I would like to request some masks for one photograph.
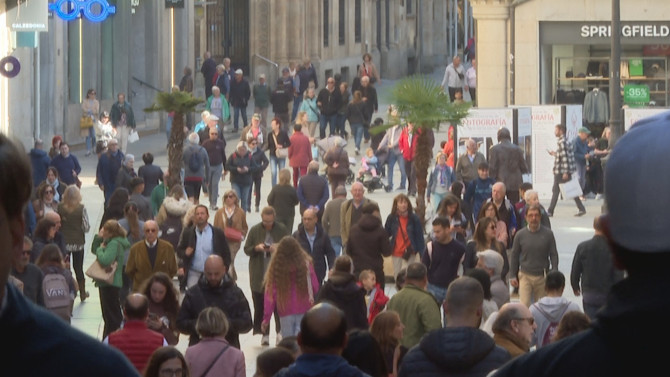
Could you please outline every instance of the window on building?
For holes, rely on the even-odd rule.
[[[329,21],[330,23],[329,14],[329,0],[323,0],[323,43],[324,47],[328,47],[329,45]]]
[[[355,43],[360,43],[361,41],[361,36],[362,32],[361,31],[362,27],[361,22],[361,0],[355,0],[355,7],[354,11],[355,21]]]
[[[413,0],[406,0],[406,13],[407,15],[411,15],[414,13],[413,8]]]
[[[338,39],[339,45],[344,45],[345,43],[346,17],[345,0],[339,0],[338,8],[339,8],[338,33]]]

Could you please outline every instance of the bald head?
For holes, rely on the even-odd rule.
[[[61,219],[60,215],[56,212],[49,212],[44,215],[44,218],[50,220],[56,224],[56,231],[60,231],[59,230],[61,226]]]
[[[498,204],[502,203],[505,197],[506,193],[506,188],[503,182],[496,182],[492,187],[492,198],[495,203]]]
[[[220,285],[227,271],[227,268],[225,264],[223,259],[218,255],[215,254],[208,256],[205,262],[204,269],[204,274],[207,280],[208,284],[212,287],[216,287]]]
[[[158,237],[158,232],[159,228],[155,220],[149,220],[144,223],[144,230],[145,240],[150,243],[152,244],[157,241]]]
[[[468,139],[465,143],[467,151],[470,155],[474,155],[477,150],[477,145],[474,139]]]
[[[484,292],[482,286],[476,279],[466,276],[453,280],[448,287],[444,304],[444,308],[447,321],[447,327],[479,327],[482,315],[482,307],[484,296]]]
[[[318,173],[319,167],[319,162],[312,160],[308,165],[308,169],[307,167],[308,173]]]
[[[149,302],[147,298],[144,294],[136,293],[128,295],[124,304],[124,313],[127,321],[134,320],[145,320],[149,313]]]
[[[321,303],[316,305],[306,312],[301,322],[300,329],[298,336],[298,342],[304,354],[313,353],[320,353],[341,354],[342,350],[346,344],[347,340],[346,330],[347,326],[345,316],[341,310],[329,303]]]
[[[492,326],[492,330],[494,334],[506,334],[514,339],[516,343],[527,351],[530,347],[533,335],[537,326],[534,322],[533,316],[529,309],[520,302],[505,303],[500,309],[496,318]]]

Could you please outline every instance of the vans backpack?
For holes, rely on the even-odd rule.
[[[200,168],[201,168],[202,164],[200,157],[199,149],[195,149],[191,155],[188,162],[189,170],[193,172],[199,172]]]
[[[70,294],[70,289],[65,276],[56,273],[45,274],[42,285],[44,305],[47,309],[69,322],[72,312],[72,307],[73,299]]]

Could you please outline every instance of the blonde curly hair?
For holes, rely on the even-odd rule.
[[[309,294],[307,278],[309,276],[308,265],[312,265],[312,258],[300,245],[296,239],[290,236],[285,236],[279,243],[276,250],[273,254],[266,271],[264,284],[266,292],[271,293],[275,300],[278,310],[283,311],[287,304],[291,296],[291,290],[296,289],[298,298],[307,298]],[[294,279],[295,285],[291,283]]]

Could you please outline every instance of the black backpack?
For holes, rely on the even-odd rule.
[[[202,164],[201,159],[199,155],[200,153],[199,149],[192,148],[194,149],[189,159],[188,166],[189,166],[189,170],[193,172],[199,172],[199,171],[202,166]]]

